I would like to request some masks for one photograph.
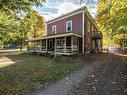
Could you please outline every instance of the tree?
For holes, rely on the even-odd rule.
[[[15,45],[19,43],[21,40],[22,42],[21,38],[24,39],[22,38],[26,37],[26,28],[28,33],[28,30],[31,30],[30,25],[31,24],[23,24],[21,15],[22,16],[26,14],[31,11],[33,11],[32,7],[35,6],[42,6],[42,3],[46,0],[0,0],[0,38],[2,42],[1,43],[5,45],[10,44],[15,44]],[[22,36],[20,35],[24,35],[24,37]]]
[[[113,36],[113,41],[123,47],[127,45],[127,34],[124,34],[120,33],[122,34],[117,34]]]
[[[43,16],[42,16],[38,13],[34,11],[29,13],[25,16],[24,20],[25,22],[31,25],[31,32],[29,32],[29,36],[32,37],[36,38],[34,37],[40,37],[44,36],[45,32],[45,28],[46,28],[45,24],[45,20]]]
[[[18,20],[16,18],[20,16],[18,15],[24,13],[24,14],[34,10],[31,8],[34,6],[42,6],[42,3],[46,0],[1,0],[0,3],[0,15],[1,13],[0,17],[0,21],[2,21],[3,23],[3,18],[5,23],[6,22],[11,21],[13,19]],[[6,27],[6,24],[2,23],[1,23],[0,28],[5,25]],[[2,15],[3,13],[4,15],[5,16]]]
[[[14,12],[19,13],[22,11],[27,12],[31,10],[32,10],[32,6],[42,6],[42,3],[46,1],[44,0],[1,0],[0,3],[0,10],[12,13]]]
[[[25,41],[27,39],[30,37],[40,37],[44,35],[45,29],[45,25],[44,18],[38,14],[38,13],[34,11],[35,12],[31,12],[25,16],[25,17],[21,19],[19,18],[17,22],[16,20],[13,24],[12,22],[12,27],[10,28],[13,28],[12,31],[11,31],[7,34],[10,36],[6,37],[9,39],[5,41],[9,42],[7,43],[12,43],[9,45],[17,45],[19,46],[20,44],[21,48],[20,48],[22,51],[22,46],[26,44]]]
[[[101,0],[99,3],[98,9],[98,13],[96,21],[100,28],[100,30],[104,33],[102,34],[106,34],[104,40],[106,40],[110,38],[113,42],[114,41],[115,44],[117,42],[113,40],[113,37],[116,35],[123,35],[121,34],[126,33],[127,29],[127,0]],[[127,38],[123,36],[121,36],[124,38]],[[117,39],[117,37],[114,38]]]

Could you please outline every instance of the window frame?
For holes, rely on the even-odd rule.
[[[60,46],[60,39],[58,39],[60,38],[56,39],[56,46]]]
[[[90,22],[88,20],[87,25],[87,30],[88,28],[87,32],[88,32],[92,31],[90,29]]]
[[[56,34],[56,25],[54,25],[52,26],[52,33],[55,33]],[[54,29],[55,29],[55,30]],[[53,31],[54,30],[54,31]]]
[[[70,20],[66,22],[66,32],[72,32],[72,20]],[[68,30],[68,23],[71,23],[71,30]]]

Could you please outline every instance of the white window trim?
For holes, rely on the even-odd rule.
[[[56,35],[56,25],[53,25],[52,28],[52,33],[55,33]],[[53,32],[53,28],[55,27],[55,32]]]
[[[70,21],[72,20],[66,22],[66,32],[70,32],[72,31],[72,21]],[[69,31],[68,30],[68,26],[67,26],[69,22],[71,22],[71,30]]]

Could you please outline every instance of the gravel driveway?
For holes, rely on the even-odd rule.
[[[95,64],[87,64],[84,66],[85,67],[81,69],[72,73],[71,75],[67,76],[63,79],[55,83],[56,84],[49,85],[49,87],[45,90],[40,89],[35,91],[36,92],[34,92],[29,95],[66,95],[70,90],[70,88],[71,90],[73,86],[78,86],[78,84],[83,78],[87,77],[90,72],[92,72],[95,67],[96,67]]]
[[[123,57],[111,54],[108,54],[104,56],[104,58],[101,57],[104,62],[104,64],[99,65],[98,68],[95,69],[94,72],[93,72],[86,78],[81,82],[80,83],[78,86],[73,88],[70,93],[66,94],[69,95],[127,95],[127,57]],[[100,60],[97,61],[100,62]]]

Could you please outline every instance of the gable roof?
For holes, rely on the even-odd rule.
[[[57,17],[46,22],[48,23],[54,21],[63,17],[65,17],[72,14],[80,11],[84,9],[88,9],[84,6],[80,8],[70,12]]]
[[[59,18],[61,20],[63,18],[67,18],[69,14],[70,15],[73,16],[70,14],[74,14],[80,12],[84,12],[87,16],[92,22],[96,27],[99,31],[97,24],[96,25],[95,20],[91,15],[88,10],[86,6],[84,6],[78,9],[63,15],[55,18],[51,20],[47,21],[47,24],[57,21],[59,21]]]

